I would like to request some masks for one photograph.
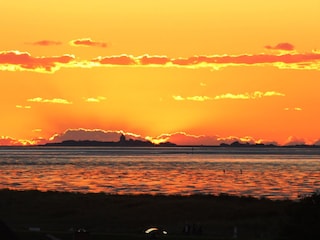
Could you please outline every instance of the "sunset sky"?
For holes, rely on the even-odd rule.
[[[222,142],[243,141],[285,144],[292,143],[320,144],[319,110],[320,100],[320,0],[281,1],[277,0],[262,1],[252,0],[164,0],[160,1],[140,0],[43,1],[37,0],[7,0],[1,2],[0,75],[0,98],[1,104],[0,145],[25,145],[72,139],[118,140],[119,134],[124,133],[129,137],[146,139],[156,142],[169,141],[181,144],[205,144],[216,145]]]

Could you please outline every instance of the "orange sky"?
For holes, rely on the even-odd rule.
[[[136,134],[143,138],[187,144],[217,144],[234,140],[254,142],[276,142],[280,144],[291,142],[316,143],[320,138],[320,130],[317,114],[320,101],[320,49],[319,14],[320,2],[316,0],[281,1],[231,0],[222,1],[208,0],[167,0],[157,1],[135,0],[47,1],[34,0],[24,1],[13,0],[1,2],[0,77],[1,104],[0,145],[33,144],[45,142],[54,136],[64,136],[70,131],[86,132],[94,136],[97,132],[108,133],[116,131]]]

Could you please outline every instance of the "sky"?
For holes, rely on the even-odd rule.
[[[180,144],[195,144],[214,145],[236,141],[253,143],[300,144],[320,144],[320,135],[318,107],[320,103],[320,45],[319,16],[320,0],[277,1],[235,0],[164,0],[160,1],[138,0],[45,1],[35,0],[4,0],[1,4],[0,24],[1,28],[0,49],[0,145],[30,145],[63,140],[118,140],[120,134],[124,134],[129,138],[150,140],[155,143],[168,141]]]

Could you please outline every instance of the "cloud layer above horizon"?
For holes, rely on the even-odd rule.
[[[320,53],[315,51],[307,53],[299,53],[294,50],[294,46],[289,43],[281,43],[275,46],[266,46],[265,49],[275,51],[270,53],[230,55],[202,55],[187,57],[181,57],[171,58],[167,56],[155,55],[150,55],[146,54],[141,56],[135,56],[127,54],[106,56],[101,56],[91,59],[81,59],[69,54],[64,54],[60,56],[33,56],[27,52],[21,52],[16,50],[12,51],[0,51],[0,70],[5,71],[32,71],[44,73],[52,73],[62,68],[82,68],[105,67],[120,66],[143,67],[167,67],[190,68],[210,68],[216,70],[227,67],[234,66],[271,66],[283,69],[299,69],[320,70]],[[69,43],[73,46],[80,46],[99,47],[103,48],[107,47],[106,43],[93,41],[90,38],[73,40]],[[58,45],[62,42],[43,40],[31,44],[42,46]]]
[[[55,134],[49,139],[41,139],[43,138],[28,140],[19,140],[5,136],[0,136],[0,146],[16,145],[15,146],[40,144],[51,143],[57,143],[70,140],[79,141],[83,141],[87,140],[91,141],[112,142],[118,142],[122,134],[128,139],[145,141],[149,141],[155,144],[158,144],[168,142],[183,146],[217,146],[224,143],[229,144],[236,142],[254,144],[269,144],[280,145],[277,142],[264,139],[258,139],[248,136],[239,137],[235,136],[222,137],[217,135],[212,136],[200,135],[194,135],[182,132],[163,134],[155,137],[147,136],[144,137],[135,133],[125,132],[121,130],[114,131],[110,130],[92,129],[69,129],[62,133]],[[292,136],[291,135],[283,145],[292,145],[311,144],[320,146],[320,139],[316,139],[311,142],[303,139]],[[37,129],[34,131],[42,131]]]

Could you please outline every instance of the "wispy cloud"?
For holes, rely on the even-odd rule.
[[[32,132],[42,132],[42,129],[38,128],[37,129],[33,129]]]
[[[174,100],[179,101],[184,101],[185,99],[186,98],[179,96],[181,95],[174,95],[176,96],[172,96]]]
[[[196,96],[184,97],[177,95],[172,97],[174,98],[173,99],[177,101],[182,101],[186,100],[193,101],[197,101],[201,102],[209,100],[213,100],[213,98],[206,96]]]
[[[30,102],[45,103],[63,104],[71,104],[73,103],[69,101],[64,99],[58,98],[48,99],[44,99],[40,97],[36,97],[36,98],[29,99],[26,101]]]
[[[26,44],[29,44],[37,46],[55,46],[60,45],[63,43],[59,41],[45,40],[40,40],[42,41],[31,42]]]
[[[252,93],[248,93],[236,94],[228,93],[220,95],[215,96],[214,98],[215,100],[226,99],[256,99],[265,97],[278,96],[285,96],[285,94],[279,92],[273,91],[262,92],[260,91],[256,91]]]
[[[102,101],[106,100],[106,98],[102,96],[97,96],[99,97],[93,97],[85,98],[85,101],[91,103],[98,103]]]
[[[61,56],[43,57],[32,57],[29,53],[25,52],[15,51],[2,51],[0,54],[0,70],[15,71],[20,70],[26,70],[42,72],[53,72],[58,69],[63,65],[69,63],[74,60],[74,56],[65,54]]]
[[[80,46],[93,47],[97,47],[106,48],[107,47],[107,43],[103,42],[93,41],[92,39],[88,38],[80,38],[82,39],[78,39],[70,41],[70,45],[75,46]]]
[[[31,109],[31,106],[27,105],[26,106],[20,105],[16,105],[16,108],[23,109]]]
[[[270,46],[270,45],[265,46],[266,49],[274,50],[287,51],[293,51],[295,49],[294,45],[290,44],[292,43],[288,43],[284,42],[286,43],[280,43],[274,46]]]
[[[302,108],[298,107],[290,108],[288,107],[283,109],[286,111],[302,111]]]
[[[273,91],[262,92],[260,91],[254,91],[256,92],[248,93],[243,93],[239,94],[227,93],[219,95],[213,97],[205,96],[199,96],[183,97],[179,95],[176,95],[172,96],[174,100],[179,101],[189,100],[190,101],[202,101],[200,102],[211,100],[233,99],[244,99],[242,100],[251,99],[257,99],[265,97],[280,96],[285,96],[285,94],[279,92]]]

